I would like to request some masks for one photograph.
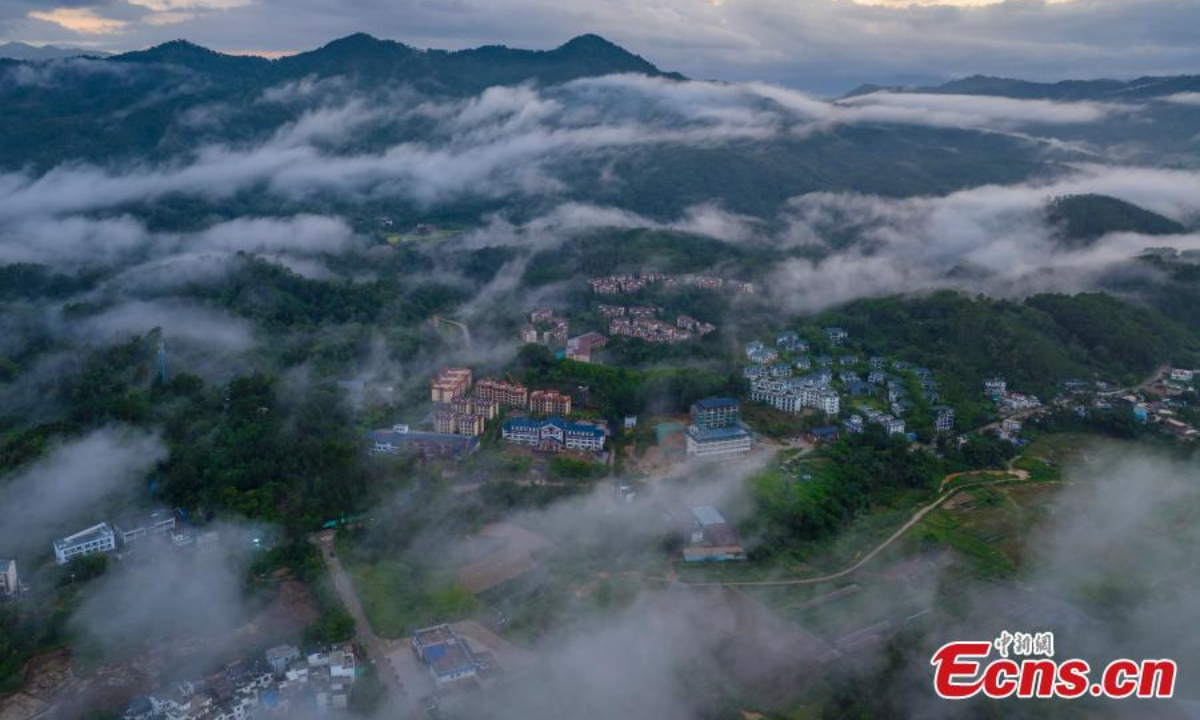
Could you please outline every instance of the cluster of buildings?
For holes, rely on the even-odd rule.
[[[685,315],[678,316],[674,325],[668,322],[657,319],[659,308],[652,306],[637,306],[629,308],[601,305],[601,311],[609,320],[609,334],[637,338],[652,343],[673,344],[689,340],[694,336],[702,337],[716,330],[716,326]]]
[[[839,394],[831,388],[825,375],[819,373],[809,376],[781,379],[763,379],[751,381],[750,400],[763,403],[785,412],[796,414],[807,408],[816,409],[829,415],[837,415],[840,411],[841,400]]]
[[[560,452],[597,453],[603,450],[607,433],[602,425],[590,422],[572,421],[558,417],[542,418],[516,418],[508,420],[502,425],[502,437],[511,444],[523,446],[546,452]]]
[[[697,401],[690,407],[691,421],[686,430],[686,451],[689,456],[704,458],[722,458],[742,455],[750,451],[752,444],[752,435],[740,420],[740,403],[732,398],[709,398]]]
[[[435,434],[458,435],[474,438],[482,435],[487,421],[495,418],[500,407],[505,404],[489,393],[479,391],[492,380],[481,381],[474,396],[470,395],[472,387],[472,371],[467,368],[446,367],[431,382],[431,399],[435,404],[433,419]],[[522,395],[525,388],[521,387]]]
[[[522,326],[520,333],[522,342],[560,347],[567,342],[569,333],[569,324],[567,320],[555,314],[553,310],[546,308],[541,308],[533,311],[530,315],[530,322]]]
[[[1196,376],[1196,370],[1174,368],[1166,371],[1160,379],[1150,385],[1149,391],[1158,397],[1152,399],[1135,394],[1127,395],[1121,399],[1132,407],[1132,413],[1135,421],[1144,424],[1153,424],[1180,439],[1189,441],[1200,439],[1200,430],[1180,418],[1177,410],[1187,402],[1177,397],[1193,386]]]
[[[636,274],[619,274],[589,278],[588,282],[594,293],[602,295],[611,295],[635,293],[655,284],[670,287],[686,284],[709,291],[723,291],[739,294],[751,294],[755,292],[755,286],[751,283],[705,275],[672,275],[656,272],[644,272]]]
[[[795,415],[806,409],[814,409],[832,416],[841,413],[843,397],[886,399],[888,412],[864,406],[838,426],[823,427],[817,441],[834,440],[842,431],[861,432],[865,424],[877,423],[893,434],[904,434],[906,422],[901,418],[914,407],[909,388],[920,388],[919,399],[932,406],[934,432],[950,432],[954,426],[954,409],[938,404],[942,398],[932,370],[922,367],[915,367],[904,361],[872,355],[864,365],[861,357],[855,353],[809,356],[810,345],[794,331],[788,330],[777,334],[773,347],[757,340],[746,344],[745,355],[749,363],[743,370],[743,376],[750,381],[750,399]],[[830,344],[835,347],[843,345],[850,335],[843,328],[829,327],[822,330]],[[1004,395],[1005,401],[1014,404],[1037,402],[1036,398],[1010,393]]]
[[[1016,413],[1041,407],[1042,403],[1036,396],[1013,392],[1008,389],[1006,380],[1000,376],[984,380],[984,394],[995,402],[1001,413]]]
[[[683,557],[686,562],[716,562],[745,560],[747,555],[735,530],[724,518],[717,509],[711,506],[692,507],[693,520],[689,545],[683,549]]]
[[[146,513],[130,514],[111,524],[107,522],[100,523],[53,542],[53,548],[57,565],[65,565],[74,558],[99,553],[106,553],[131,549],[137,544],[148,539],[170,540],[174,546],[190,545],[196,540],[187,532],[176,532],[178,523],[176,512],[164,509],[159,509]],[[201,539],[208,540],[207,534]]]
[[[530,344],[541,344],[554,348],[559,348],[563,357],[583,362],[591,362],[595,351],[605,346],[608,338],[594,331],[573,337],[569,337],[569,322],[549,309],[540,309],[532,312],[530,316],[530,322],[522,326],[520,333],[522,342]]]
[[[268,649],[261,658],[233,663],[217,673],[202,680],[176,682],[152,693],[136,697],[129,703],[123,716],[124,720],[246,720],[259,717],[287,718],[306,711],[324,713],[348,709],[351,689],[357,677],[358,665],[353,646],[348,643],[304,652],[289,644]]]
[[[905,421],[874,408],[864,406],[844,421],[843,425],[848,432],[861,433],[866,424],[876,424],[882,427],[888,435],[903,434],[905,430]]]

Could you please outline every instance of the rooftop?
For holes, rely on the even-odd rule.
[[[390,443],[396,445],[425,442],[429,443],[452,446],[470,446],[478,441],[474,438],[454,434],[416,431],[400,432],[388,429],[374,430],[367,433],[367,437],[370,441]]]
[[[96,540],[111,534],[111,529],[107,523],[101,523],[61,539],[54,542],[55,548],[64,548],[73,545],[82,544]]]
[[[703,428],[693,425],[688,427],[687,432],[693,439],[702,442],[724,440],[747,436],[750,434],[744,429],[737,426],[717,428]]]
[[[713,506],[700,506],[692,508],[692,512],[697,521],[703,526],[725,524],[726,522],[722,515]]]
[[[738,400],[728,397],[721,397],[717,398],[708,398],[696,401],[693,405],[699,410],[718,409],[733,406],[735,407],[739,405]]]

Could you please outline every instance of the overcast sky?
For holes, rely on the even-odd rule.
[[[0,40],[82,45],[108,50],[137,49],[180,37],[226,52],[289,53],[313,48],[358,30],[421,47],[458,48],[489,44],[548,49],[587,31],[601,34],[662,66],[698,78],[772,81],[815,90],[840,90],[861,82],[925,82],[977,73],[1047,79],[1200,72],[1200,0],[1010,0],[1001,3],[984,0],[597,0],[1,0]]]

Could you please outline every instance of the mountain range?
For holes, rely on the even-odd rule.
[[[1144,77],[1126,81],[1110,79],[1084,80],[1067,80],[1049,83],[979,75],[975,75],[932,86],[902,86],[862,85],[847,93],[844,97],[855,97],[877,92],[967,95],[1070,101],[1090,100],[1095,101],[1138,101],[1200,91],[1200,75],[1188,75]]]
[[[86,48],[46,45],[37,46],[19,42],[8,42],[0,44],[0,59],[5,59],[23,61],[40,61],[81,57],[101,58],[110,56],[110,53]]]
[[[0,99],[10,121],[0,139],[0,171],[43,174],[57,167],[135,168],[178,167],[205,153],[230,154],[230,164],[269,147],[272,162],[296,152],[282,133],[299,126],[317,135],[303,141],[305,152],[378,164],[391,153],[417,156],[416,162],[454,162],[468,175],[476,156],[491,168],[465,190],[441,194],[418,185],[380,201],[377,211],[392,215],[478,217],[480,212],[513,208],[512,193],[524,191],[531,214],[567,201],[612,205],[657,218],[672,218],[698,204],[716,203],[733,212],[764,219],[777,218],[793,197],[823,191],[902,197],[941,194],[985,184],[1008,184],[1061,174],[1075,161],[1093,162],[1115,147],[1126,161],[1187,163],[1200,155],[1196,134],[1200,105],[1145,101],[1189,92],[1200,83],[1198,76],[1040,83],[976,76],[928,88],[863,86],[843,103],[793,98],[749,86],[691,81],[597,35],[581,35],[550,51],[525,50],[493,45],[455,51],[420,49],[358,33],[296,55],[275,59],[221,53],[181,40],[88,62],[0,60]],[[1058,121],[1042,108],[1001,108],[1016,115],[958,123],[978,111],[964,95],[1057,101],[1104,99],[1107,107],[1144,105],[1138,113],[1104,110],[1093,119]],[[888,104],[888,98],[916,92],[944,95],[956,106],[948,113]],[[246,202],[257,212],[293,212],[309,205],[279,193]],[[328,194],[320,197],[327,211],[344,212],[362,206]],[[202,198],[188,200],[188,216],[227,210]],[[452,117],[471,123],[486,115],[492,126],[455,129]],[[309,127],[317,122],[352,124],[354,131]],[[529,176],[539,176],[538,193],[528,193]],[[405,173],[398,160],[384,174]],[[846,121],[820,122],[845,113]]]

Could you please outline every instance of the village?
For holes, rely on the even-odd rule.
[[[622,512],[663,477],[683,478],[716,466],[799,452],[799,458],[843,437],[875,432],[917,448],[934,449],[947,442],[961,446],[982,433],[1024,447],[1027,426],[1060,411],[1082,419],[1096,413],[1121,413],[1136,424],[1183,441],[1195,441],[1200,431],[1180,418],[1180,396],[1195,385],[1195,371],[1168,367],[1137,388],[1096,380],[1064,380],[1050,401],[1013,388],[1000,374],[984,379],[971,401],[984,409],[965,423],[934,370],[899,357],[869,352],[844,327],[828,326],[816,331],[783,330],[739,344],[727,361],[739,382],[736,391],[693,398],[685,407],[614,416],[603,411],[585,384],[527,380],[517,371],[477,375],[479,369],[455,364],[439,368],[428,380],[426,402],[401,409],[388,425],[363,432],[363,452],[377,463],[413,458],[453,480],[459,468],[481,453],[519,461],[516,485],[587,488],[598,479],[611,486],[612,512]],[[488,629],[476,622],[442,623],[413,629],[401,640],[365,642],[367,617],[359,616],[357,642],[274,646],[237,660],[204,677],[180,678],[130,701],[124,720],[239,720],[346,711],[365,672],[380,673],[432,718],[455,706],[457,697],[486,690],[508,671],[520,668],[522,652],[500,637],[504,621]],[[615,337],[654,345],[675,345],[719,335],[719,327],[681,312],[668,322],[657,305],[603,303],[590,309],[607,326],[572,336],[568,316],[547,306],[532,310],[518,331],[521,343],[549,349],[555,363],[608,364],[604,352]],[[102,553],[124,563],[161,553],[223,552],[223,542],[240,543],[239,552],[269,549],[274,539],[261,535],[230,539],[179,511],[158,508],[97,522],[52,543],[57,566]],[[746,564],[751,556],[721,503],[680,505],[663,514],[661,533],[681,539],[664,552],[667,562],[689,568]],[[648,272],[589,278],[591,293],[602,296],[636,294],[648,288],[691,287],[738,296],[754,294],[753,285],[707,275],[677,276]],[[490,579],[468,587],[480,594],[531,569],[534,553],[527,553],[507,570],[481,572]],[[0,560],[0,595],[19,600],[25,592],[15,559]],[[319,542],[330,571],[341,572],[330,539],[344,521],[329,521]],[[546,465],[565,461],[586,469],[572,479],[549,477]],[[348,578],[338,588],[347,607],[359,602]],[[349,395],[365,391],[362,381],[341,381],[337,387]],[[457,494],[477,492],[486,480],[454,487]],[[776,432],[767,433],[764,424],[776,423]],[[512,532],[489,525],[486,532]]]

